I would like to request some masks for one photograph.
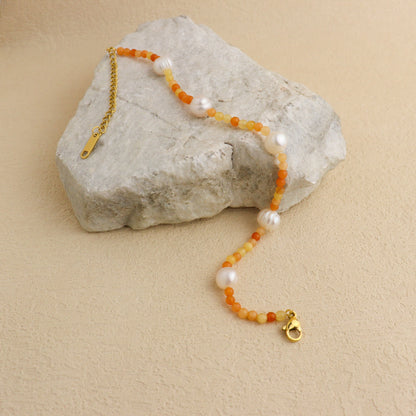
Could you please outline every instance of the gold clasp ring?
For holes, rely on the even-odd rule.
[[[286,335],[288,339],[292,342],[296,342],[300,340],[302,336],[302,329],[299,321],[297,320],[296,313],[288,310],[287,312],[289,317],[289,320],[285,326],[283,326],[282,330],[286,332]]]

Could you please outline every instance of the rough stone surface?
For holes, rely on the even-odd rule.
[[[170,90],[164,78],[155,74],[149,60],[119,57],[119,83],[117,109],[105,133],[88,159],[82,160],[79,155],[90,135],[91,128],[99,124],[107,109],[109,85],[109,60],[105,55],[96,69],[94,79],[58,144],[56,160],[60,175],[76,216],[84,230],[103,231],[129,226],[136,230],[163,223],[177,223],[215,215],[227,207],[267,207],[273,195],[277,175],[272,156],[267,153],[259,136],[248,131],[236,129],[210,118],[195,118]],[[284,211],[308,196],[319,184],[324,174],[345,158],[346,148],[338,117],[328,103],[302,85],[288,80],[260,66],[238,49],[228,44],[206,26],[196,24],[185,15],[174,18],[157,20],[140,25],[137,31],[126,36],[120,44],[125,47],[150,50],[162,56],[170,56],[174,62],[173,74],[183,89],[191,95],[209,97],[217,110],[251,120],[260,121],[272,129],[285,131],[290,141],[287,148],[289,171],[288,188],[278,211]]]

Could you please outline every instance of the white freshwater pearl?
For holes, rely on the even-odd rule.
[[[284,133],[278,132],[272,132],[266,139],[264,143],[264,145],[266,149],[269,153],[273,155],[277,155],[279,153],[283,152],[287,144],[287,138]]]
[[[168,57],[160,57],[154,61],[153,65],[153,69],[156,74],[160,75],[164,75],[164,70],[167,69],[171,69],[172,67],[172,62],[170,58]]]
[[[189,106],[189,110],[196,116],[198,117],[202,117],[207,116],[206,111],[211,108],[212,108],[212,105],[209,99],[205,97],[199,96],[201,97],[194,97],[192,101]]]
[[[270,231],[275,229],[279,226],[280,222],[280,215],[275,211],[265,208],[260,211],[257,216],[257,220],[260,226]]]
[[[238,278],[238,276],[234,268],[230,267],[222,267],[217,273],[216,278],[216,282],[219,288],[224,289],[229,286],[231,287],[237,282]]]

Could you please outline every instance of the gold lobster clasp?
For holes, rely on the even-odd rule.
[[[300,340],[302,336],[302,329],[300,323],[297,319],[296,313],[295,312],[290,310],[286,310],[287,315],[288,313],[289,320],[286,325],[282,327],[282,330],[286,332],[286,335],[288,339],[292,342],[296,342]]]

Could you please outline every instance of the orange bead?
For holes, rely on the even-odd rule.
[[[231,125],[235,126],[234,127],[238,126],[239,120],[239,118],[237,117],[232,117],[230,121]]]
[[[238,252],[234,252],[236,253],[233,253],[234,258],[235,256],[236,261],[242,260],[241,259],[242,257],[240,253]]]
[[[258,241],[259,241],[259,240],[261,237],[259,233],[258,232],[254,232],[251,236],[252,238]]]
[[[245,308],[241,308],[238,313],[239,318],[244,319],[246,319],[248,315],[248,310]]]
[[[207,110],[207,113],[209,117],[214,117],[216,113],[216,110],[213,108],[211,108]]]
[[[268,322],[272,322],[276,320],[276,314],[274,312],[271,312],[267,313],[267,320]]]
[[[131,56],[135,56],[136,50],[137,49],[132,49],[130,50],[129,51],[129,55]]]
[[[287,177],[288,173],[287,170],[279,170],[278,173],[278,177],[283,179]]]
[[[192,102],[193,98],[193,96],[189,95],[187,95],[186,100],[183,101],[187,104],[190,104]]]
[[[142,57],[146,58],[148,51],[146,50],[142,50],[141,53],[141,57]]]
[[[224,289],[224,293],[228,298],[228,296],[232,296],[234,293],[234,289],[231,287],[227,287]]]
[[[233,312],[239,312],[241,309],[241,304],[237,302],[235,302],[232,306],[232,308],[231,308]]]
[[[276,211],[279,207],[279,203],[271,202],[270,207],[271,210]]]
[[[276,179],[276,184],[279,188],[283,188],[285,184],[285,179],[279,178]]]
[[[135,52],[135,57],[140,57],[141,51],[137,50]]]
[[[183,91],[178,94],[178,98],[182,100],[183,102],[183,99],[187,96],[186,92]]]
[[[229,262],[227,261],[223,263],[222,266],[223,267],[232,267],[232,264]]]
[[[247,316],[248,320],[253,321],[255,321],[257,317],[257,312],[253,310],[251,311],[249,311]]]
[[[177,84],[173,84],[171,88],[173,92],[174,91],[175,92],[179,87],[180,89],[180,85],[176,83]]]
[[[235,299],[234,296],[227,296],[225,301],[227,301],[225,302],[229,305],[233,305],[235,303]]]
[[[161,57],[156,54],[152,54],[150,58],[153,63],[157,58]]]
[[[258,132],[261,131],[262,127],[263,129],[263,124],[258,122],[256,124],[255,122],[254,129],[254,130]]]
[[[119,46],[116,50],[118,55],[122,55],[124,50],[124,48],[120,47]]]

